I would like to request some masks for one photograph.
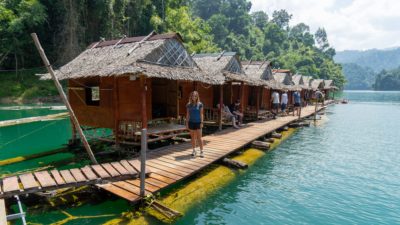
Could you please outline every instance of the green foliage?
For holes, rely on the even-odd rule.
[[[345,87],[345,89],[356,90],[364,90],[371,89],[374,82],[375,82],[375,78],[376,74],[371,68],[367,67],[363,67],[353,63],[344,63],[346,64],[342,64],[343,68],[343,73],[348,81]]]
[[[376,77],[375,84],[373,85],[375,90],[395,91],[396,91],[400,90],[400,66],[399,68],[391,70],[382,70]]]
[[[290,69],[295,73],[299,73],[327,79],[335,79],[336,85],[341,86],[345,81],[340,65],[334,63],[333,57],[336,53],[334,49],[330,47],[326,31],[321,27],[313,36],[308,25],[300,23],[292,27],[289,26],[292,15],[284,9],[273,12],[272,16],[260,11],[250,13],[251,4],[249,0],[110,0],[88,1],[60,0],[1,0],[0,5],[0,69],[7,69],[36,67],[42,65],[29,35],[30,32],[37,32],[51,63],[56,66],[62,65],[78,55],[90,43],[99,40],[102,36],[106,39],[117,39],[125,35],[129,36],[146,35],[155,29],[158,33],[171,32],[181,33],[189,52],[216,52],[224,50],[238,52],[243,60],[272,60],[276,68],[285,68]],[[6,75],[0,78],[7,81],[10,86],[2,90],[1,96],[8,95],[4,90],[8,90],[10,95],[30,97],[52,93],[51,85],[41,87],[42,82],[32,79],[25,79],[34,83],[27,85],[20,78]]]

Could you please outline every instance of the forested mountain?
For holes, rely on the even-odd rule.
[[[129,36],[146,35],[153,30],[160,33],[167,32],[178,32],[183,36],[186,46],[190,52],[218,52],[223,50],[239,52],[243,60],[270,60],[276,68],[286,68],[298,73],[326,79],[334,79],[336,85],[340,87],[344,84],[345,80],[341,70],[341,66],[333,61],[335,51],[329,44],[327,34],[323,28],[319,28],[316,33],[311,33],[308,25],[301,23],[293,26],[289,26],[292,16],[287,10],[278,10],[269,15],[261,11],[250,13],[251,3],[247,0],[100,0],[96,1],[54,0],[1,0],[0,5],[0,70],[11,70],[16,79],[9,79],[11,82],[22,78],[18,75],[22,68],[29,68],[42,66],[29,34],[33,31],[37,33],[53,65],[58,66],[63,65],[81,52],[89,43],[97,41],[101,38],[110,39],[117,39],[125,35]],[[9,83],[6,88],[16,84]],[[17,81],[18,85],[23,82]]]
[[[367,90],[372,89],[375,79],[376,74],[371,68],[367,67],[363,67],[353,63],[344,63],[346,64],[342,64],[343,70],[343,72],[345,76],[347,81],[345,87],[343,88],[350,90]]]
[[[382,50],[374,49],[363,51],[350,50],[338,52],[334,58],[337,63],[353,63],[363,67],[367,67],[371,68],[374,72],[379,72],[384,69],[388,70],[397,68],[400,64],[400,48],[390,49]]]
[[[397,68],[392,70],[382,70],[376,77],[374,88],[376,90],[383,90],[392,91],[394,90],[399,91],[400,89],[400,67]]]

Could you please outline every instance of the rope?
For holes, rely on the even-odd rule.
[[[7,145],[8,145],[16,141],[31,135],[45,128],[55,124],[56,123],[60,121],[57,121],[59,120],[55,121],[51,123],[45,125],[28,133],[24,135],[20,136],[19,137],[9,141],[1,145],[0,144],[0,149]]]

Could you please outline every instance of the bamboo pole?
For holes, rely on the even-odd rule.
[[[44,64],[52,78],[62,100],[66,106],[69,113],[73,122],[75,127],[79,134],[82,142],[93,164],[98,164],[96,159],[86,138],[79,124],[79,122],[75,115],[75,114],[69,102],[65,93],[64,92],[60,83],[55,75],[53,70],[41,45],[37,36],[36,33],[32,33],[31,36],[33,38],[35,45],[38,50]]]

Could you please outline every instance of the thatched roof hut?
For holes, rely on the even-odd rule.
[[[245,75],[238,55],[236,52],[224,52],[220,53],[210,53],[196,54],[192,56],[195,62],[204,73],[208,76],[218,80],[231,81],[235,81],[244,82],[250,85],[259,86],[266,85],[266,83],[259,79],[254,79]]]
[[[324,80],[322,79],[313,79],[311,82],[311,87],[313,91],[314,89],[314,91],[318,89],[322,90],[323,88],[324,90]]]
[[[327,90],[331,90],[338,89],[334,84],[333,80],[324,80],[324,89]]]
[[[272,73],[271,62],[269,61],[243,61],[242,64],[243,65],[245,74],[249,77],[256,80],[261,80],[266,81],[266,86],[270,87],[275,89],[278,88],[277,84]]]
[[[303,84],[306,89],[311,89],[311,83],[313,79],[311,76],[302,76]]]
[[[272,70],[274,78],[278,85],[279,85],[280,89],[293,90],[298,90],[302,88],[300,88],[295,86],[293,81],[292,78],[291,72],[290,70],[280,69]]]
[[[136,76],[143,75],[150,78],[164,78],[174,80],[199,81],[204,83],[213,84],[222,84],[224,80],[209,76],[204,76],[204,74],[198,67],[183,45],[181,36],[175,32],[170,34],[157,34],[152,36],[145,41],[141,41],[146,37],[136,37],[93,43],[89,47],[73,60],[55,71],[56,75],[60,80],[81,78],[119,76],[126,76],[124,75]],[[42,79],[48,79],[50,75],[46,74]]]

